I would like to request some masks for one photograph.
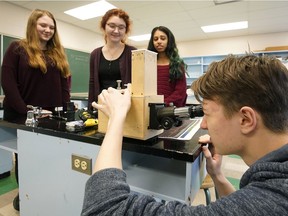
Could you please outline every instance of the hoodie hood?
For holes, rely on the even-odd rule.
[[[251,182],[255,183],[256,182],[261,182],[270,181],[266,183],[268,184],[272,180],[286,184],[287,184],[287,192],[288,190],[288,144],[287,144],[282,147],[266,155],[253,164],[244,174],[240,182],[240,188],[244,187],[250,183]]]

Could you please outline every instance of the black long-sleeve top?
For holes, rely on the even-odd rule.
[[[102,47],[97,48],[91,52],[90,59],[90,70],[89,87],[88,102],[88,106],[91,110],[91,103],[98,100],[98,96],[101,92],[100,91],[99,70],[100,60],[102,49]],[[132,50],[136,50],[136,48],[132,46],[130,46],[126,44],[124,50],[119,59],[119,66],[121,79],[122,81],[121,86],[123,89],[125,84],[131,83],[131,66]]]

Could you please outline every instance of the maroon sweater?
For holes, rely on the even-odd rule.
[[[186,100],[187,96],[186,89],[187,89],[186,82],[186,76],[184,75],[182,79],[177,80],[173,82],[169,82],[169,65],[157,65],[157,94],[160,95],[164,95],[164,100],[165,104],[169,106],[170,103],[174,103],[172,104],[177,107],[182,107],[186,105]]]
[[[67,78],[63,78],[61,75],[61,71],[45,57],[47,62],[47,73],[43,74],[39,68],[32,68],[28,63],[28,56],[23,47],[20,47],[18,42],[12,42],[8,48],[3,59],[1,79],[1,83],[5,96],[3,103],[4,111],[9,109],[9,112],[15,112],[15,114],[27,114],[27,105],[38,106],[52,111],[56,107],[65,106],[66,102],[70,101],[70,97],[69,84]]]
[[[98,96],[100,92],[99,71],[100,59],[102,47],[99,47],[92,51],[90,58],[90,70],[89,87],[88,102],[88,106],[91,110],[91,103],[98,100]],[[121,76],[122,83],[121,84],[123,89],[125,84],[130,83],[131,83],[131,64],[132,50],[136,50],[136,48],[132,46],[126,45],[125,44],[125,48],[120,58],[119,59],[119,64]]]

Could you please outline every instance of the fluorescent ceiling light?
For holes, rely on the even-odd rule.
[[[226,4],[227,3],[231,3],[241,1],[243,0],[213,0],[215,5]]]
[[[145,34],[143,35],[133,36],[129,37],[130,40],[137,41],[146,41],[150,39],[151,35],[152,34]]]
[[[222,24],[206,26],[203,26],[201,27],[204,32],[207,33],[212,32],[227,31],[232,30],[243,29],[248,28],[248,21],[244,21],[240,22],[228,23]]]
[[[80,7],[65,11],[64,13],[68,14],[81,20],[85,20],[90,19],[96,17],[103,16],[107,11],[111,9],[116,8],[115,6],[103,0],[96,2],[82,6]]]

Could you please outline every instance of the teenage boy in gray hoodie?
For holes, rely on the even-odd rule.
[[[190,206],[177,201],[170,201],[165,204],[155,201],[151,196],[130,193],[130,188],[126,181],[126,175],[122,168],[121,157],[123,126],[126,116],[131,104],[131,95],[127,88],[123,93],[111,88],[102,92],[100,96],[104,104],[93,104],[93,106],[106,114],[109,118],[109,125],[94,167],[95,174],[87,181],[82,216],[123,215],[145,215],[149,216],[190,215],[237,215],[241,216],[246,215],[267,215],[271,216],[288,215],[288,99],[287,95],[288,89],[288,69],[276,58],[264,56],[260,57],[248,54],[241,57],[230,55],[222,61],[212,63],[205,74],[192,84],[192,89],[197,99],[202,102],[204,114],[200,128],[208,130],[209,136],[200,137],[202,142],[209,142],[210,149],[206,146],[202,147],[207,163],[207,170],[213,179],[220,198],[209,205]],[[220,167],[222,155],[238,154],[249,167],[240,180],[240,189],[236,191],[223,174]]]

